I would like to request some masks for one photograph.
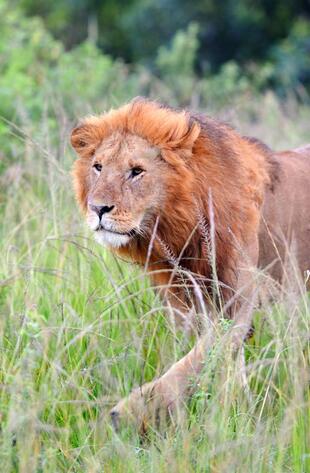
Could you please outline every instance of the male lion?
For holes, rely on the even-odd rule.
[[[151,279],[168,307],[173,309],[176,317],[186,319],[194,308],[199,312],[203,303],[210,309],[215,285],[217,289],[217,301],[233,321],[227,339],[232,347],[239,348],[251,328],[252,313],[256,298],[255,267],[266,268],[275,280],[282,280],[285,259],[292,246],[301,274],[310,269],[310,146],[290,151],[275,153],[257,140],[241,136],[230,127],[207,117],[169,108],[143,98],[138,98],[120,108],[101,115],[88,117],[72,131],[71,142],[79,157],[74,166],[74,180],[77,199],[98,242],[107,245],[116,254],[148,267]],[[113,423],[117,424],[122,417],[130,415],[144,428],[159,405],[172,412],[177,403],[188,395],[193,376],[198,376],[214,338],[211,328],[200,337],[192,350],[158,379],[133,391],[129,397],[119,402],[111,412]]]

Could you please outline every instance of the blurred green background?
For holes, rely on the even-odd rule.
[[[192,48],[193,53],[192,62],[187,64],[187,73],[191,68],[201,76],[206,76],[218,73],[226,62],[233,61],[244,75],[250,75],[254,68],[262,67],[266,69],[259,85],[263,87],[270,85],[279,88],[301,84],[309,85],[310,77],[309,64],[310,54],[309,21],[310,6],[308,0],[225,0],[221,2],[214,0],[102,0],[58,0],[54,1],[20,0],[21,11],[29,16],[41,16],[47,30],[63,43],[66,49],[71,49],[89,38],[104,53],[110,54],[114,58],[121,58],[127,63],[137,63],[147,65],[151,70],[160,75],[167,64],[162,62],[163,48],[170,48],[177,32],[181,30],[188,32],[183,46]],[[195,27],[189,28],[189,23],[194,23]]]
[[[100,111],[129,99],[136,95],[148,95],[174,105],[189,106],[212,111],[238,107],[245,102],[260,100],[261,95],[271,90],[282,103],[291,98],[307,105],[310,82],[310,41],[309,2],[305,0],[227,0],[220,2],[213,0],[130,0],[126,1],[116,0],[57,0],[53,1],[25,0],[16,1],[0,0],[0,137],[7,137],[12,128],[4,119],[11,121],[18,126],[28,120],[32,130],[35,123],[41,123],[43,115],[49,117],[55,128],[59,123],[54,110],[66,110],[66,116],[72,121],[90,111]],[[11,141],[3,139],[2,154],[11,147]]]

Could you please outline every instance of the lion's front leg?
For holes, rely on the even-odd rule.
[[[216,336],[215,330],[210,327],[209,331],[201,338],[190,352],[180,360],[172,365],[170,369],[161,377],[136,389],[126,398],[121,400],[111,411],[111,416],[114,427],[117,428],[124,424],[128,423],[136,425],[142,435],[151,427],[158,428],[163,420],[172,419],[176,419],[181,412],[184,402],[195,390],[200,373],[207,358],[208,350],[213,347]],[[224,336],[223,343],[226,349],[238,350],[241,346],[251,326],[251,319],[252,303],[246,305],[248,310],[243,309],[240,313],[241,317],[236,317],[235,322],[230,329]]]
[[[210,346],[212,337],[208,334],[201,339],[189,353],[173,365],[164,375],[150,383],[146,383],[141,387],[137,388],[126,398],[121,400],[110,412],[111,418],[114,426],[117,430],[121,425],[128,423],[136,425],[141,433],[145,433],[150,426],[157,428],[161,425],[162,421],[172,420],[182,411],[182,407],[184,402],[195,386],[195,381],[199,374],[203,366],[205,353],[208,346]]]
[[[208,330],[198,341],[192,350],[180,360],[172,365],[166,373],[158,379],[134,390],[126,399],[122,400],[112,409],[111,414],[113,422],[116,427],[124,421],[134,422],[143,434],[149,426],[158,427],[162,419],[171,418],[177,413],[186,399],[195,389],[199,375],[207,359],[208,350],[213,347],[216,337],[216,328],[214,324],[209,324]],[[223,349],[237,351],[242,345],[251,327],[253,309],[255,305],[257,293],[257,283],[253,266],[248,263],[256,262],[257,250],[257,245],[255,241],[251,248],[251,252],[247,253],[248,259],[244,257],[240,262],[238,284],[236,291],[236,298],[234,302],[237,308],[234,314],[233,324],[223,338]]]

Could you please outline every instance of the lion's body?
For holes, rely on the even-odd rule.
[[[292,256],[296,258],[297,266],[303,275],[310,267],[310,146],[290,151],[274,153],[272,157],[275,167],[275,173],[273,185],[266,188],[259,233],[259,266],[263,268],[269,267],[270,274],[277,280],[281,280],[286,260]]]
[[[80,156],[74,167],[75,185],[77,198],[100,242],[108,244],[113,252],[141,265],[147,266],[154,285],[158,287],[166,303],[185,317],[192,305],[197,306],[195,287],[204,293],[207,305],[215,276],[219,282],[221,295],[225,303],[234,298],[226,314],[235,320],[236,328],[233,337],[241,343],[250,327],[254,302],[254,286],[253,267],[267,268],[274,277],[281,281],[287,255],[295,254],[301,274],[310,268],[310,147],[276,154],[257,140],[241,136],[228,126],[206,117],[166,108],[145,99],[140,99],[101,116],[88,118],[72,132],[72,144]],[[204,359],[205,345],[204,340],[152,386],[161,398],[170,400],[184,394],[189,376],[200,371]],[[126,403],[134,411],[139,392],[133,394]],[[123,413],[124,404],[120,404],[114,412]],[[143,392],[151,390],[148,384]]]

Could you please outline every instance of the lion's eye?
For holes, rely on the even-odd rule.
[[[101,172],[102,168],[102,165],[98,163],[95,163],[93,166],[93,167],[97,172]]]
[[[130,177],[133,178],[139,175],[143,172],[143,169],[139,167],[135,167],[133,168],[132,168],[130,173]]]

